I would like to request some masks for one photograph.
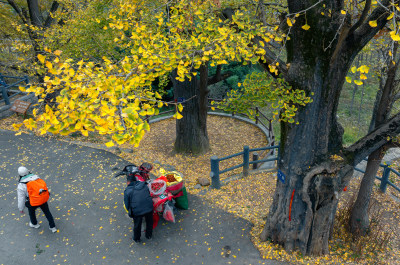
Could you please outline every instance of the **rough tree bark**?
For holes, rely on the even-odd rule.
[[[177,73],[174,72],[171,79],[174,87],[174,99],[177,100],[182,97],[185,101],[183,104],[184,108],[182,114],[184,117],[176,122],[176,130],[175,151],[179,153],[189,153],[195,155],[199,155],[205,153],[210,149],[209,140],[207,132],[207,118],[209,86],[221,81],[232,75],[232,72],[228,71],[222,72],[222,65],[217,66],[216,73],[214,76],[209,77],[208,72],[208,65],[205,64],[200,67],[199,72],[199,78],[194,77],[189,81],[180,82],[176,80]]]
[[[176,70],[172,75],[172,80],[174,88],[174,98],[176,101],[181,97],[184,101],[183,106],[182,119],[176,120],[176,138],[174,146],[176,152],[181,153],[189,153],[195,155],[201,154],[207,152],[210,148],[208,135],[207,132],[207,97],[208,91],[207,87],[208,77],[208,72],[207,65],[200,66],[200,78],[192,77],[191,81],[187,79],[183,82],[179,82],[176,78],[177,75]]]
[[[290,65],[285,78],[294,89],[301,89],[313,97],[313,102],[298,110],[297,118],[299,125],[281,123],[281,156],[278,162],[279,169],[287,176],[284,183],[277,181],[273,204],[270,209],[264,228],[260,236],[262,241],[269,239],[284,246],[287,251],[298,250],[309,255],[329,254],[328,240],[340,194],[348,183],[353,172],[353,167],[367,155],[387,142],[387,135],[397,135],[400,131],[400,113],[347,149],[342,147],[342,138],[343,130],[337,121],[336,116],[340,93],[347,73],[355,57],[366,44],[386,23],[385,7],[378,7],[367,17],[368,10],[364,11],[357,23],[351,26],[349,17],[345,18],[340,12],[344,7],[344,0],[324,0],[325,8],[320,4],[306,12],[307,22],[311,28],[307,32],[300,27],[306,23],[304,17],[298,17],[290,32],[290,39],[287,44],[287,61]],[[313,0],[306,1],[288,0],[289,14],[295,14],[315,4]],[[333,11],[330,17],[320,15],[326,8]],[[372,28],[367,24],[371,20],[377,20],[378,28]],[[382,5],[389,5],[390,1],[382,1]]]
[[[350,231],[355,235],[364,235],[368,230],[370,224],[368,210],[373,187],[376,175],[385,152],[385,147],[383,146],[375,150],[369,155],[366,170],[361,183],[357,198],[353,206],[350,219]],[[373,117],[371,121],[371,127],[375,128],[383,124],[388,120],[391,110],[392,102],[394,99],[393,95],[396,85],[396,75],[398,68],[399,59],[394,65],[391,60],[389,60],[387,69],[387,75],[385,84],[378,92],[379,97],[377,96],[377,108],[374,108],[375,112],[373,113]],[[396,56],[398,47],[398,43],[395,43],[393,51],[393,55]]]

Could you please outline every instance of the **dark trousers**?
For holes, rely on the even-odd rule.
[[[149,213],[142,215],[135,216],[133,217],[134,225],[134,240],[140,240],[141,234],[141,230],[143,216],[145,218],[146,224],[146,230],[145,235],[147,238],[151,238],[152,237],[153,223],[153,212],[149,212]]]
[[[39,206],[45,215],[49,223],[50,228],[51,228],[55,227],[55,223],[52,215],[49,209],[48,204],[47,202],[41,205],[37,206],[31,206],[29,202],[28,200],[25,204],[28,209],[28,211],[31,223],[34,225],[38,224],[37,223],[37,220],[35,212],[36,210]]]

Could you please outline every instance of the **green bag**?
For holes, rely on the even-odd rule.
[[[187,192],[185,187],[182,188],[183,195],[179,197],[175,198],[175,206],[181,209],[187,210],[188,208],[188,199]]]

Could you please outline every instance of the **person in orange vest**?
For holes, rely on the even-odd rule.
[[[18,205],[19,211],[23,214],[24,207],[27,206],[30,219],[29,227],[38,229],[40,226],[37,221],[35,210],[39,207],[43,211],[49,223],[49,226],[52,233],[56,233],[57,229],[55,225],[54,219],[51,213],[47,202],[49,198],[50,194],[48,190],[45,182],[36,175],[32,174],[26,167],[18,167],[18,173],[20,178],[19,183],[17,187],[18,199]]]

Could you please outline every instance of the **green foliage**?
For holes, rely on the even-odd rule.
[[[218,107],[228,111],[246,114],[251,117],[255,116],[256,112],[254,108],[257,107],[263,108],[268,107],[274,109],[273,114],[273,118],[282,121],[291,123],[295,122],[295,116],[298,106],[303,106],[308,103],[312,102],[312,99],[306,95],[304,91],[296,89],[292,89],[284,80],[279,78],[277,79],[272,78],[269,73],[263,72],[253,72],[252,74],[248,75],[243,84],[243,88],[239,91],[237,90],[233,90],[228,94],[228,98],[223,101]]]
[[[102,56],[106,55],[111,58],[120,59],[123,55],[123,50],[117,49],[114,40],[117,36],[117,32],[103,30],[108,24],[108,17],[115,7],[114,0],[94,0],[90,1],[80,0],[76,1],[62,0],[59,2],[65,7],[54,16],[57,21],[62,21],[62,23],[55,24],[52,28],[47,30],[45,34],[45,42],[43,45],[53,50],[63,50],[63,58],[71,58],[79,60],[83,58],[87,60],[101,61]]]

